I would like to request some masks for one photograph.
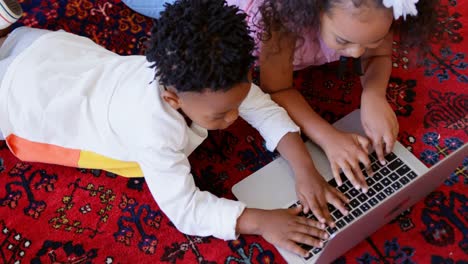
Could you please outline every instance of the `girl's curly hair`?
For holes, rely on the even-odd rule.
[[[161,84],[167,86],[174,86],[176,90],[181,92],[188,91],[201,92],[206,89],[213,91],[230,89],[236,84],[248,81],[248,72],[255,59],[252,54],[255,44],[246,23],[246,15],[235,6],[227,6],[226,0],[179,0],[171,4],[165,4],[165,11],[161,13],[161,17],[154,21],[151,38],[148,44],[146,55],[148,61],[153,63],[151,67],[155,68],[155,79],[159,78]]]
[[[382,0],[265,0],[260,6],[256,16],[260,16],[256,25],[260,30],[257,34],[259,38],[264,41],[270,39],[273,31],[285,32],[291,34],[301,39],[301,34],[305,29],[313,27],[317,29],[320,25],[320,14],[323,12],[329,12],[335,6],[342,5],[344,1],[351,1],[356,8],[362,5],[374,4],[378,8],[387,8],[383,5]],[[402,42],[410,46],[423,46],[429,43],[431,33],[436,27],[438,22],[435,10],[440,1],[437,0],[420,0],[417,4],[418,16],[408,16],[406,20],[399,23],[394,23],[393,28],[395,32],[400,34]]]

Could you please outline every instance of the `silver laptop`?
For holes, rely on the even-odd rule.
[[[383,167],[377,160],[375,154],[370,155],[373,172],[372,177],[365,177],[370,188],[366,194],[354,189],[349,180],[344,180],[344,184],[337,188],[351,200],[348,206],[350,213],[345,217],[335,207],[328,206],[336,224],[335,228],[327,228],[330,238],[323,248],[315,248],[304,245],[300,245],[309,251],[309,256],[305,258],[285,250],[277,248],[288,263],[330,263],[358,243],[374,232],[380,227],[391,220],[439,186],[457,167],[468,155],[468,143],[464,145],[456,151],[429,169],[400,143],[396,142],[393,152],[386,156],[387,163]],[[251,208],[269,209],[286,208],[296,206],[298,200],[296,196],[293,174],[288,164],[283,158],[279,157],[267,165],[233,186],[232,191],[237,198]],[[319,172],[331,184],[336,186],[330,166],[325,154],[319,147],[308,141],[306,145]],[[335,123],[335,127],[343,131],[352,132],[364,135],[361,125],[359,110],[355,110]],[[311,213],[305,217],[314,218]]]

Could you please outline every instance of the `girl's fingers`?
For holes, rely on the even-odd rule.
[[[334,178],[338,186],[341,186],[342,184],[342,180],[340,175],[339,168],[336,164],[336,163],[332,162],[334,163],[331,163],[331,167]]]
[[[379,162],[380,160],[381,165],[385,165],[384,151],[383,148],[383,142],[381,137],[376,138],[378,139],[373,139],[373,141],[374,149],[377,155]]]
[[[386,153],[388,154],[392,152],[395,142],[395,138],[393,138],[393,137],[389,135],[385,135],[384,138],[384,140],[386,148]]]

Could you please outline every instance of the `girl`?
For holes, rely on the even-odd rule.
[[[322,147],[329,159],[337,183],[341,185],[340,170],[348,177],[357,189],[368,190],[359,162],[369,168],[368,147],[371,143],[381,163],[385,163],[384,155],[392,150],[398,131],[398,123],[395,114],[386,99],[386,89],[391,71],[391,53],[393,33],[397,28],[409,45],[422,44],[437,21],[433,10],[436,0],[363,0],[297,0],[293,1],[283,0],[230,0],[231,4],[238,4],[249,16],[249,25],[256,33],[259,47],[258,52],[259,57],[261,86],[264,91],[269,92],[274,100],[286,109],[290,115],[308,137]],[[291,89],[293,80],[293,71],[302,69],[311,65],[318,65],[338,60],[341,56],[357,58],[361,58],[363,75],[361,79],[363,90],[361,97],[361,120],[368,139],[355,134],[341,132],[333,127],[316,113],[296,89]],[[398,28],[396,22],[400,17],[403,21]]]

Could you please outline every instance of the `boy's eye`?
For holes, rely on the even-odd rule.
[[[213,116],[211,119],[214,121],[219,120],[224,118],[224,116]]]

